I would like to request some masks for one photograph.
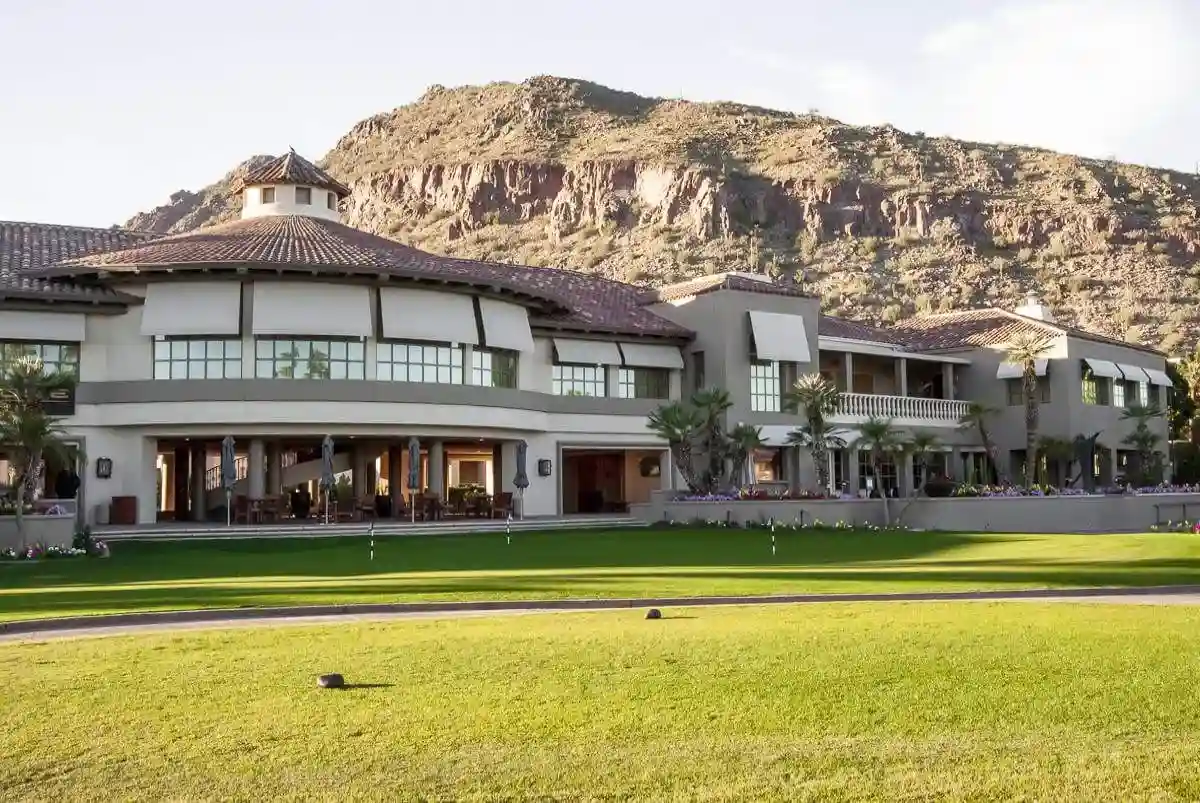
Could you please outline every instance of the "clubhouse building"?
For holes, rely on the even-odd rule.
[[[236,455],[235,515],[243,521],[305,514],[296,504],[320,478],[322,440],[333,438],[335,469],[348,487],[336,515],[453,515],[561,515],[620,511],[671,484],[674,473],[665,444],[647,429],[647,414],[665,400],[684,398],[698,387],[721,386],[733,396],[728,422],[760,425],[767,444],[751,457],[755,482],[812,485],[812,461],[786,438],[802,417],[784,410],[784,393],[797,376],[819,370],[843,391],[834,422],[848,429],[874,415],[940,438],[934,469],[960,479],[987,477],[983,443],[958,423],[972,400],[995,407],[991,436],[1017,476],[1026,439],[1018,368],[1004,363],[1003,348],[1017,333],[1036,332],[1050,344],[1040,364],[1042,435],[1065,439],[1101,432],[1093,471],[1102,483],[1116,478],[1125,464],[1123,407],[1130,401],[1165,404],[1169,381],[1164,354],[1061,325],[1034,299],[1017,310],[976,309],[922,317],[885,329],[822,315],[819,301],[799,288],[750,274],[727,272],[653,290],[561,269],[534,268],[437,256],[343,225],[338,210],[349,189],[311,163],[291,152],[248,174],[241,183],[242,219],[175,235],[0,222],[0,357],[38,354],[49,367],[75,372],[79,381],[62,425],[80,449],[81,507],[91,523],[146,524],[164,520],[224,520],[220,445],[232,436]],[[851,442],[830,454],[833,490],[852,494],[866,490],[865,455]],[[916,484],[911,457],[885,465],[882,481],[890,493],[905,495]],[[1072,468],[1068,461],[1044,465],[1047,480],[1064,482]]]

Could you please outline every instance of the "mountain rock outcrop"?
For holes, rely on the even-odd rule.
[[[1027,294],[1038,294],[1065,320],[1130,340],[1173,349],[1194,343],[1200,331],[1200,177],[1183,173],[1065,155],[1029,147],[982,144],[901,132],[892,126],[852,127],[818,115],[798,115],[729,103],[704,104],[647,98],[569,79],[538,77],[521,83],[430,90],[417,102],[360,122],[326,155],[323,165],[353,189],[342,210],[345,222],[433,251],[485,259],[599,272],[619,279],[654,284],[732,268],[795,277],[819,293],[830,313],[887,322],[920,313],[974,305],[1016,306]],[[235,217],[241,204],[225,194],[239,174],[265,157],[254,157],[207,189],[173,195],[169,204],[134,217],[127,226],[163,232],[181,231]]]

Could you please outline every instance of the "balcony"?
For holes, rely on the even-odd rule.
[[[833,420],[839,423],[858,423],[870,418],[893,419],[898,423],[931,426],[956,426],[969,407],[968,401],[918,397],[853,393],[842,393]]]

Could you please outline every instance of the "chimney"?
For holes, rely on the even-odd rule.
[[[1054,315],[1048,306],[1044,305],[1036,295],[1028,295],[1023,305],[1015,309],[1016,314],[1050,323],[1055,321]]]

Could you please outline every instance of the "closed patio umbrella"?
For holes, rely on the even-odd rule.
[[[408,485],[410,493],[412,519],[415,523],[416,496],[420,482],[420,446],[418,438],[410,437],[408,441],[408,456],[409,460],[408,479]]]
[[[519,515],[523,520],[523,492],[530,485],[527,473],[528,445],[524,439],[517,442],[516,453],[516,467],[513,484],[518,490],[519,506]]]
[[[325,523],[328,523],[329,509],[329,498],[336,484],[336,479],[334,473],[334,461],[335,445],[331,436],[327,435],[323,439],[321,447],[321,462],[319,486],[325,495]]]
[[[225,492],[227,517],[227,527],[231,522],[232,511],[231,510],[233,489],[237,481],[235,439],[231,436],[226,436],[221,442],[220,463],[220,473],[222,486]]]

